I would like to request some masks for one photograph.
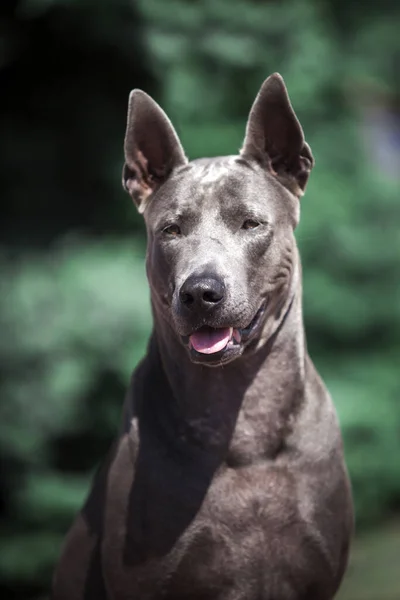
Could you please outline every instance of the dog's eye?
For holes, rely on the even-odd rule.
[[[257,228],[260,224],[259,222],[254,219],[248,219],[243,222],[242,229],[248,230]]]
[[[163,233],[164,233],[171,236],[176,236],[180,235],[181,231],[178,225],[174,224],[171,224],[163,229]]]

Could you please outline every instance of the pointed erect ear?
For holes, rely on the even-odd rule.
[[[303,195],[310,172],[314,164],[314,160],[310,148],[304,139],[303,131],[291,105],[283,79],[279,74],[275,73],[266,79],[259,92],[253,105],[248,119],[245,138],[240,155],[255,159],[266,168],[284,185],[293,193],[299,197]]]
[[[133,90],[130,95],[129,102],[127,125],[124,147],[125,161],[122,181],[124,189],[131,195],[139,211],[144,212],[146,202],[150,195],[164,183],[175,167],[185,164],[187,160],[177,135],[170,121],[164,112],[153,99],[141,90]]]

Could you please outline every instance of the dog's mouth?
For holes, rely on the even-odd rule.
[[[226,328],[219,328],[203,327],[192,334],[189,338],[189,347],[202,354],[215,354],[226,348],[228,344],[233,345],[241,342],[241,338],[240,331],[232,327]]]
[[[266,302],[264,302],[248,325],[244,328],[226,327],[214,328],[210,326],[204,326],[198,329],[188,336],[184,336],[182,339],[184,343],[189,349],[193,362],[197,362],[212,365],[218,365],[229,361],[239,356],[243,351],[246,345],[253,339],[260,328],[265,310]]]

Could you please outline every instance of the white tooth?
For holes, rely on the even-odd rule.
[[[228,328],[230,329],[229,336],[230,340],[232,339],[233,333],[233,327]]]
[[[237,343],[240,343],[241,341],[241,335],[239,331],[237,330],[235,330],[233,336]]]

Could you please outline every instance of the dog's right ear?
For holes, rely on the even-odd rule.
[[[124,189],[130,194],[140,212],[143,213],[149,196],[159,188],[166,180],[174,168],[188,162],[177,135],[170,121],[164,112],[154,100],[143,91],[137,89],[130,92],[127,125],[124,146],[125,164],[124,164],[122,181]]]
[[[303,195],[309,175],[314,164],[314,159],[310,147],[305,141],[303,131],[291,105],[283,78],[277,72],[265,80],[252,107],[247,124],[246,134],[241,154],[254,159],[261,164],[285,186],[298,197]]]

